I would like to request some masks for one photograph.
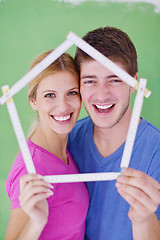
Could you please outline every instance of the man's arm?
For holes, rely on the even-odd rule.
[[[157,217],[155,213],[160,203],[160,184],[155,180],[146,174],[140,171],[131,168],[127,168],[122,170],[122,174],[117,180],[116,185],[117,189],[120,194],[131,206],[128,215],[132,223],[133,237],[134,240],[139,240],[143,239],[148,240],[160,240],[160,224]]]
[[[156,240],[160,239],[160,220],[159,222],[155,213],[147,221],[141,224],[139,223],[132,223],[133,237],[134,240],[144,239],[148,240],[148,239],[152,240],[152,239]]]

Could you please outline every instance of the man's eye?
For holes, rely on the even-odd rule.
[[[74,95],[72,96],[77,95],[78,95],[78,92],[76,91],[72,91],[67,94],[69,95]]]
[[[109,80],[108,83],[109,85],[113,85],[117,86],[122,84],[122,80],[118,79],[111,79],[113,80]]]
[[[92,80],[87,80],[83,83],[88,84],[93,84],[95,82]]]
[[[55,96],[55,94],[53,93],[47,93],[45,96],[45,98],[54,98]]]

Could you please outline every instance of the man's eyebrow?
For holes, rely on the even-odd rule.
[[[120,78],[116,75],[110,75],[106,78]]]
[[[91,79],[96,78],[96,75],[83,75],[82,74],[81,79],[86,79],[87,78]]]
[[[94,79],[98,77],[95,75],[82,75],[81,79],[85,79],[89,78],[90,79]],[[118,76],[113,74],[114,75],[110,75],[106,77],[107,79],[114,78],[120,78]]]

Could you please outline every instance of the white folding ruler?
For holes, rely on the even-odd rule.
[[[138,85],[139,85],[135,78],[134,78],[109,59],[106,57],[101,53],[82,39],[72,32],[71,32],[67,35],[67,39],[71,40],[75,45],[90,56],[112,72],[117,76],[124,81],[129,85],[137,90],[138,90]],[[151,93],[152,92],[147,89],[145,89],[144,94],[147,99],[150,95]]]
[[[3,91],[4,95],[0,99],[0,104],[4,104],[7,100],[7,106],[16,135],[27,169],[29,173],[36,173],[35,169],[24,135],[18,115],[16,108],[14,104],[13,100],[9,100],[12,96],[18,92],[60,56],[69,48],[74,44],[76,45],[93,58],[99,62],[118,76],[129,85],[137,89],[138,90],[134,105],[133,111],[128,133],[124,151],[122,159],[121,167],[128,167],[137,129],[138,125],[138,120],[136,120],[140,118],[141,109],[143,104],[143,94],[148,98],[151,93],[149,90],[145,88],[146,84],[146,80],[140,78],[140,86],[136,80],[110,60],[100,53],[95,49],[73,33],[70,32],[65,41],[57,48],[38,64],[31,70],[21,79],[8,91],[8,87],[3,87]],[[120,174],[120,172],[108,172],[104,173],[97,173],[75,174],[47,176],[43,176],[45,180],[51,183],[72,182],[95,181],[103,181],[116,179]]]
[[[45,69],[53,62],[72,46],[74,44],[100,63],[119,77],[129,85],[137,90],[138,88],[138,83],[135,79],[122,69],[113,62],[98,51],[93,47],[87,43],[82,39],[72,32],[70,32],[67,36],[67,40],[66,40],[54,50],[45,58],[38,64],[33,68],[17,82],[13,85],[9,91],[1,97],[0,98],[0,104],[2,105],[9,99],[17,93],[22,89],[31,81]],[[145,89],[144,93],[145,97],[149,97],[151,93],[148,89]]]
[[[135,100],[134,106],[129,128],[126,142],[122,158],[121,164],[121,168],[124,167],[128,167],[132,151],[135,138],[139,120],[143,102],[144,91],[146,86],[146,79],[140,79],[140,83],[139,86]],[[36,173],[36,171],[32,160],[26,140],[23,131],[15,105],[13,101],[13,99],[11,99],[7,101],[7,106],[13,127],[22,153],[27,170],[30,173]],[[100,181],[113,180],[117,178],[121,173],[119,172],[106,172],[102,173],[96,173],[78,174],[56,175],[54,175],[44,176],[44,178],[47,182],[54,183],[75,182],[79,182]],[[9,86],[3,86],[2,89],[3,93],[5,93],[9,90]]]
[[[139,87],[137,93],[135,100],[131,119],[127,136],[127,139],[125,145],[121,162],[120,168],[127,167],[129,166],[129,164],[132,152],[135,139],[138,126],[140,118],[141,111],[143,103],[144,93],[146,86],[147,80],[145,79],[140,79]],[[108,172],[106,173],[94,173],[82,174],[62,175],[46,176],[44,177],[46,181],[51,183],[68,182],[75,182],[100,181],[113,180],[117,178],[121,173],[119,172]]]
[[[20,121],[16,108],[15,104],[14,103],[12,98],[10,98],[6,103],[10,118],[13,126],[18,143],[21,150],[24,161],[28,172],[31,173],[36,173],[36,172],[32,159],[24,134]],[[9,91],[9,87],[10,86],[6,85],[2,87],[2,91],[4,95],[6,93]]]
[[[18,81],[14,84],[10,90],[0,98],[0,104],[2,105],[9,99],[17,93],[22,89],[37,76],[44,70],[53,62],[59,57],[73,45],[72,41],[66,40],[54,50],[45,58],[39,63],[34,67],[25,75]]]
[[[126,140],[125,145],[121,162],[121,168],[126,167],[130,166],[129,165],[130,160],[134,143],[138,126],[140,120],[140,116],[143,103],[143,98],[146,85],[147,81],[146,79],[141,78],[140,80],[139,87],[137,93],[134,104],[131,118]]]

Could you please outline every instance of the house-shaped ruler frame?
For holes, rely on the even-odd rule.
[[[65,41],[49,54],[49,55],[33,68],[9,89],[8,85],[3,86],[2,89],[3,95],[0,99],[0,104],[2,105],[6,103],[14,130],[17,138],[18,143],[20,147],[24,160],[28,173],[36,173],[36,172],[24,134],[17,111],[14,103],[12,97],[22,89],[39,74],[73,45],[75,45],[112,72],[132,87],[134,87],[137,91],[133,108],[132,115],[129,127],[122,158],[120,168],[129,166],[129,164],[136,134],[142,107],[143,103],[143,97],[149,97],[151,93],[146,87],[147,79],[140,79],[139,83],[131,76],[123,70],[113,62],[87,43],[71,31],[67,36]],[[60,175],[48,175],[43,178],[48,182],[53,183],[76,182],[99,181],[113,180],[117,178],[122,172],[105,172],[101,173],[87,173]]]

